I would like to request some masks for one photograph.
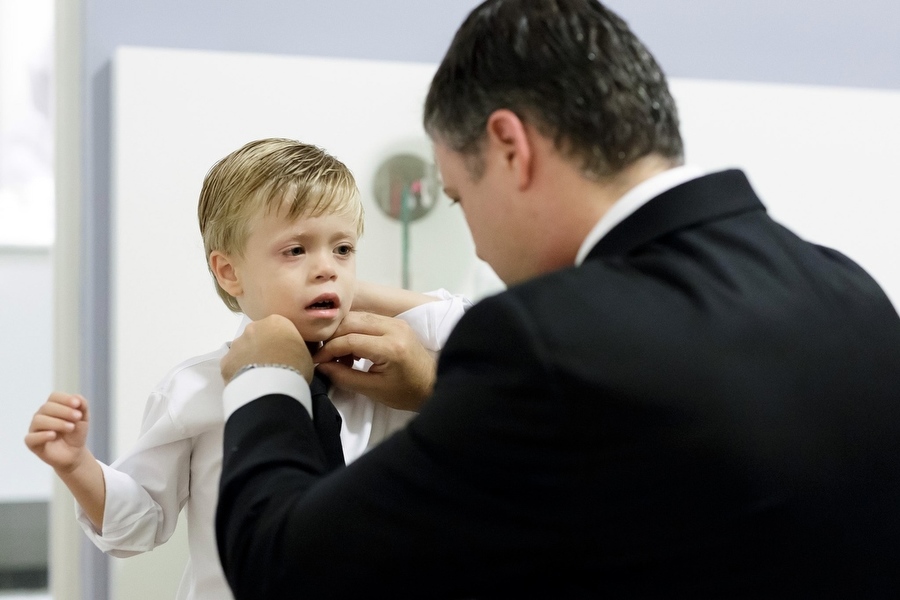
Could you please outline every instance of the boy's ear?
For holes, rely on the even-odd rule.
[[[232,260],[226,255],[220,251],[216,250],[210,253],[209,262],[210,268],[220,287],[232,296],[237,297],[241,296],[243,292],[241,282]]]

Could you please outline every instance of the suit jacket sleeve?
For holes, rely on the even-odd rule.
[[[504,569],[552,569],[552,556],[567,534],[565,518],[567,467],[578,462],[578,449],[562,442],[570,415],[560,407],[547,349],[541,346],[527,314],[513,298],[505,294],[482,301],[465,315],[443,349],[435,393],[411,424],[349,466],[328,474],[309,414],[290,396],[266,395],[237,410],[225,424],[224,458],[216,525],[220,557],[236,598],[345,597],[361,592],[374,596],[458,596],[492,589],[493,582],[504,580]]]

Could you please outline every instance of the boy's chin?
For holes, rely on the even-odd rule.
[[[331,338],[337,328],[336,324],[334,327],[330,327],[326,329],[318,328],[306,328],[302,329],[298,327],[299,332],[304,341],[310,344],[315,344],[323,342]]]

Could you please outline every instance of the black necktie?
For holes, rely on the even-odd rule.
[[[332,403],[327,394],[331,381],[325,376],[315,370],[310,387],[313,411],[313,423],[323,451],[326,466],[329,471],[345,465],[340,435],[342,420],[340,415]]]

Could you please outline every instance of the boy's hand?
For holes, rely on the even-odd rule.
[[[422,345],[409,325],[402,320],[372,314],[351,311],[344,319],[331,339],[321,347],[312,360],[319,364],[317,368],[337,385],[365,395],[392,408],[417,411],[432,392],[436,373],[436,361]],[[373,364],[368,372],[352,370],[352,361],[347,357],[359,357],[370,360]]]
[[[241,367],[250,364],[278,364],[290,366],[301,372],[308,382],[312,380],[313,364],[307,345],[291,321],[279,315],[273,315],[248,324],[242,335],[233,341],[228,352],[223,358],[220,364],[223,379],[227,384]]]
[[[29,449],[45,462],[59,472],[68,472],[74,470],[90,453],[84,448],[88,431],[88,405],[86,399],[79,395],[74,395],[61,392],[53,392],[35,414],[31,422],[29,431],[24,440]]]

